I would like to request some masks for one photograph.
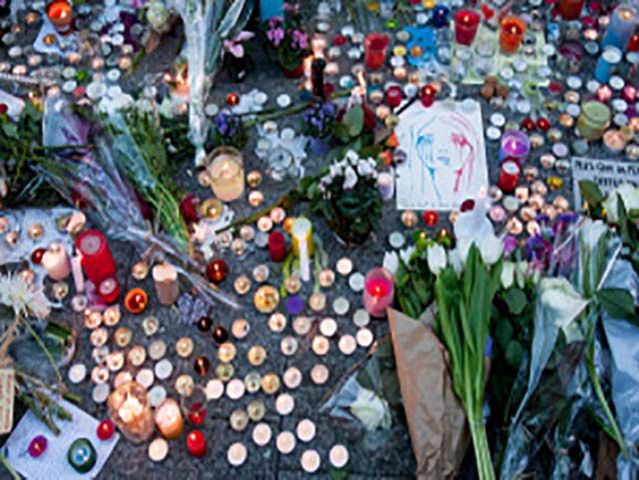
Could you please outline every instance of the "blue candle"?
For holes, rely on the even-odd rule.
[[[432,18],[433,26],[438,29],[445,27],[449,25],[449,11],[448,7],[442,5],[438,5],[433,8]]]
[[[284,12],[284,0],[260,0],[260,17],[262,22],[267,21],[273,17],[278,16],[283,16]]]
[[[621,50],[615,46],[609,45],[604,48],[604,49],[598,61],[594,75],[596,80],[601,83],[604,84],[608,82],[612,74],[613,69],[619,64],[622,58],[623,54]]]
[[[626,50],[629,41],[638,23],[639,19],[635,9],[627,5],[623,5],[616,8],[611,15],[609,24],[602,42],[602,46],[612,45],[618,47],[622,52]]]

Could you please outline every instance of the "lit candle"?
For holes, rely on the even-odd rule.
[[[212,152],[209,157],[210,163],[207,168],[211,181],[211,187],[214,194],[221,200],[225,202],[229,202],[238,198],[243,194],[245,185],[243,159],[239,151],[231,147],[219,147]]]
[[[389,43],[389,39],[387,35],[377,33],[373,33],[366,36],[364,43],[365,51],[365,63],[368,69],[375,70],[381,68],[385,63],[386,56]]]
[[[381,267],[370,270],[365,277],[365,287],[363,293],[363,302],[366,310],[372,317],[381,317],[385,315],[387,307],[391,306],[394,299],[394,283],[392,274],[386,268]]]
[[[298,256],[300,264],[300,275],[303,281],[310,281],[310,257],[312,254],[313,249],[312,232],[312,224],[307,218],[301,217],[294,220],[291,230],[293,252]]]
[[[575,20],[579,18],[581,14],[585,1],[586,0],[559,0],[558,6],[558,10],[561,16],[566,20]]]
[[[190,454],[195,457],[203,457],[207,451],[207,447],[205,438],[201,431],[197,430],[194,430],[188,434],[187,439],[187,447]]]
[[[118,299],[120,295],[121,290],[119,282],[114,278],[108,278],[101,281],[97,289],[99,295],[102,300],[108,305],[114,304]]]
[[[603,142],[607,149],[610,154],[619,154],[625,149],[626,145],[626,141],[622,133],[618,130],[607,130],[603,135]]]
[[[611,15],[609,24],[602,42],[602,46],[607,46],[611,45],[616,47],[623,51],[626,49],[638,23],[638,18],[636,10],[632,7],[627,5],[621,5],[616,8]]]
[[[270,233],[268,242],[269,252],[270,257],[272,261],[279,262],[283,261],[286,256],[286,241],[284,235],[278,231],[274,231]]]
[[[98,285],[104,278],[114,278],[116,271],[116,265],[108,245],[106,239],[102,233],[96,230],[87,230],[77,237],[75,244],[76,248],[80,253],[82,266],[86,275],[94,284]]]
[[[577,120],[577,129],[584,139],[595,141],[600,139],[610,124],[611,118],[611,110],[604,104],[597,101],[589,101],[582,104],[580,114]]]
[[[124,436],[134,443],[141,443],[147,440],[152,435],[154,428],[154,422],[149,399],[145,388],[141,385],[135,382],[129,382],[122,385],[114,391],[108,398],[107,402],[110,416]]]
[[[184,423],[180,408],[177,402],[173,399],[167,398],[155,409],[155,422],[160,432],[164,438],[171,440],[178,438],[182,432]]]
[[[428,107],[432,106],[435,101],[435,98],[437,91],[435,87],[431,85],[424,85],[421,90],[421,101],[424,107]]]
[[[510,130],[503,133],[501,140],[499,155],[499,160],[503,162],[506,158],[510,157],[518,161],[520,165],[524,163],[530,151],[530,138],[523,132],[514,130]]]
[[[127,294],[125,298],[124,303],[125,307],[129,313],[136,314],[140,314],[146,309],[148,301],[148,297],[146,293],[143,289],[139,288],[132,288]]]
[[[456,42],[461,45],[471,45],[476,35],[480,21],[480,15],[476,12],[472,10],[463,9],[456,12],[454,19],[455,25],[455,34]]]
[[[517,52],[523,39],[524,34],[526,30],[526,25],[522,20],[516,17],[507,17],[502,21],[501,26],[499,40],[501,51],[506,54],[512,54]]]
[[[66,279],[70,274],[71,268],[68,254],[64,245],[57,243],[52,243],[42,256],[41,264],[47,271],[48,276],[53,280],[58,281]]]
[[[393,198],[395,185],[395,181],[394,176],[392,172],[381,172],[378,176],[377,182],[377,186],[383,201],[389,201]]]
[[[172,266],[166,263],[162,263],[153,267],[152,273],[155,284],[157,296],[159,301],[162,305],[169,306],[174,304],[179,294],[179,288],[178,275],[176,269]]]
[[[622,60],[623,54],[621,50],[617,47],[612,45],[607,45],[598,60],[594,75],[596,80],[604,84],[608,82],[611,76],[613,71]]]
[[[392,109],[397,108],[401,104],[403,95],[402,90],[399,86],[393,85],[388,88],[385,93],[386,102]]]
[[[509,193],[515,190],[521,173],[521,168],[519,164],[516,160],[506,159],[501,165],[500,173],[498,183],[499,188],[504,192]]]
[[[607,85],[601,85],[597,90],[596,96],[599,101],[605,103],[609,102],[612,97],[613,93],[611,88]]]
[[[70,33],[73,19],[73,13],[71,5],[67,0],[55,0],[47,6],[46,13],[48,18],[58,33],[63,34]]]
[[[448,19],[449,11],[448,7],[442,5],[438,5],[433,9],[432,16],[432,20],[433,26],[437,29],[447,27],[449,23],[449,17]]]

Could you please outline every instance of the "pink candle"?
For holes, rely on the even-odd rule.
[[[383,317],[386,313],[386,309],[392,305],[394,298],[394,281],[393,276],[389,271],[382,267],[370,270],[367,274],[365,280],[365,286],[363,296],[364,307],[369,314],[374,317]]]

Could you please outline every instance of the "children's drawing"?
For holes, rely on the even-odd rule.
[[[445,105],[440,102],[435,103],[431,108],[425,108],[418,101],[401,115],[400,123],[396,131],[401,148],[407,153],[407,161],[398,168],[397,195],[397,209],[423,209],[452,210],[458,208],[462,201],[487,188],[488,180],[481,113],[479,103],[466,101],[462,104]]]

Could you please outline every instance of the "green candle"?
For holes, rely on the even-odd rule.
[[[581,113],[578,118],[577,123],[577,129],[584,139],[596,141],[600,139],[610,124],[611,114],[609,107],[602,103],[597,101],[589,101],[582,104]]]
[[[74,441],[69,448],[67,456],[69,462],[76,471],[80,473],[88,473],[94,466],[97,459],[97,454],[95,449],[88,438],[79,438]]]

